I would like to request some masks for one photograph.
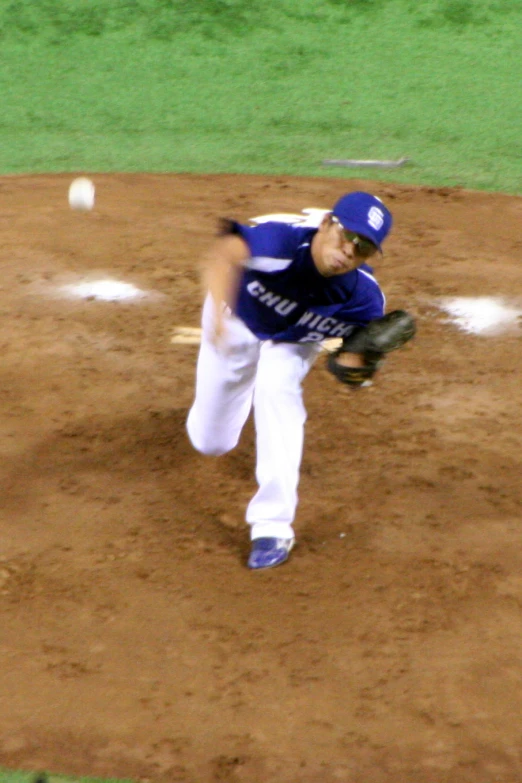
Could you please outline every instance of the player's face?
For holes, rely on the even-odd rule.
[[[311,249],[314,262],[321,275],[328,277],[346,273],[358,267],[376,252],[377,248],[368,240],[352,232],[347,232],[332,215],[326,215],[313,239]]]

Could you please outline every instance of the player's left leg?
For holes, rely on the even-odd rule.
[[[293,522],[298,499],[297,490],[302,453],[306,413],[302,397],[302,382],[319,352],[318,344],[309,343],[303,344],[275,343],[270,341],[262,344],[254,392],[254,412],[257,442],[256,476],[259,488],[247,509],[247,521],[251,527],[251,537],[253,541],[272,539],[281,543],[274,548],[284,550],[294,538]],[[277,562],[272,563],[262,552],[258,558],[261,565],[252,564],[252,555],[249,566],[256,568],[279,564],[287,558],[289,549],[274,555]]]

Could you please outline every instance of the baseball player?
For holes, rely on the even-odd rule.
[[[326,338],[342,338],[342,347],[328,357],[328,369],[341,381],[353,387],[368,385],[386,353],[403,345],[415,332],[412,318],[402,310],[384,316],[385,298],[367,260],[381,251],[381,246],[392,226],[392,215],[380,199],[366,192],[353,192],[343,195],[315,229],[271,221],[250,227],[228,219],[221,221],[220,232],[208,255],[205,280],[208,291],[202,313],[202,340],[197,365],[195,398],[187,419],[187,430],[193,446],[204,455],[222,455],[235,447],[252,407],[256,431],[256,477],[259,488],[247,507],[246,520],[250,526],[251,544],[248,568],[265,569],[285,563],[295,542],[294,521],[306,414],[302,397],[302,382],[320,351],[320,343]]]

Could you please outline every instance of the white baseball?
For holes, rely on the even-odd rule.
[[[95,187],[92,181],[84,176],[74,179],[69,188],[68,197],[70,207],[75,210],[84,211],[88,211],[93,208],[95,200]]]

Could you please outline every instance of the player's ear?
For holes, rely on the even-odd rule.
[[[319,231],[324,231],[328,229],[332,223],[333,221],[333,216],[332,212],[329,212],[325,213],[318,228]]]

